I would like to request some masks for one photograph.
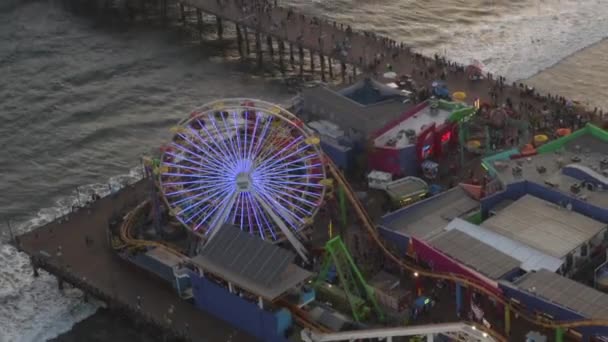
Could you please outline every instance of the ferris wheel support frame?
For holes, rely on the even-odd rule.
[[[308,263],[309,257],[300,234],[303,229],[309,227],[325,198],[326,188],[324,181],[327,176],[324,159],[316,134],[295,115],[275,104],[253,99],[236,98],[214,101],[198,108],[187,118],[180,121],[175,128],[173,139],[163,152],[160,164],[159,180],[164,200],[173,216],[185,227],[205,241],[209,241],[226,222],[234,224],[242,229],[274,241],[288,240],[300,257]]]

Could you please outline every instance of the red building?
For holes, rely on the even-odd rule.
[[[420,166],[425,159],[438,159],[443,155],[448,143],[457,143],[457,136],[456,125],[446,121],[458,105],[442,101],[436,109],[432,109],[429,102],[425,101],[412,108],[397,119],[374,133],[372,137],[374,149],[369,157],[369,165],[371,169],[388,172],[396,176],[414,176],[419,174]]]

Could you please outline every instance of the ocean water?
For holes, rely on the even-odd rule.
[[[96,18],[74,15],[52,1],[3,0],[0,5],[0,176],[0,238],[5,242],[9,235],[3,220],[11,220],[14,233],[25,232],[60,215],[77,202],[77,192],[83,197],[108,191],[108,183],[118,186],[138,179],[138,156],[158,147],[169,138],[169,128],[194,107],[216,98],[246,96],[281,102],[289,97],[280,85],[250,76],[239,64],[225,58],[225,53],[206,45],[192,44],[176,31],[120,22],[101,22]],[[299,8],[304,12],[350,24],[355,28],[377,32],[410,44],[427,54],[439,53],[465,63],[473,59],[481,60],[489,71],[505,75],[510,80],[526,79],[543,87],[562,90],[568,95],[608,109],[607,95],[604,85],[608,79],[608,45],[602,40],[608,32],[608,0],[495,0],[331,0],[317,1],[289,0],[284,3]],[[79,291],[72,290],[61,296],[53,278],[44,274],[34,279],[27,259],[5,243],[0,243],[0,342],[44,341],[70,330],[74,324],[92,315],[100,303],[83,304]],[[86,320],[89,329],[77,329],[59,339],[65,341],[117,339],[107,331],[129,330],[129,326],[110,320],[103,313]]]

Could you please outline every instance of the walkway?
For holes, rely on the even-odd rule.
[[[196,341],[252,341],[256,339],[220,320],[199,310],[193,305],[180,299],[168,284],[146,272],[138,269],[117,256],[107,241],[107,228],[112,216],[119,214],[127,208],[132,208],[142,199],[147,197],[150,185],[145,179],[114,194],[101,199],[94,203],[90,209],[82,209],[63,218],[36,229],[19,237],[20,250],[39,260],[40,266],[53,274],[106,301],[108,305],[134,313],[134,318],[150,321],[164,328],[168,328],[175,333],[189,336]],[[91,245],[87,245],[84,240],[87,236],[94,241]],[[141,296],[141,310],[137,310],[138,296]],[[168,314],[170,306],[174,307],[173,314]]]
[[[389,63],[398,75],[411,75],[419,86],[428,88],[434,80],[441,79],[442,73],[451,92],[464,91],[467,95],[467,101],[472,104],[478,97],[482,102],[503,104],[508,98],[515,109],[525,115],[540,116],[545,104],[554,113],[566,114],[565,98],[550,99],[523,94],[519,87],[515,88],[497,81],[498,76],[478,81],[469,81],[465,73],[465,66],[455,65],[440,58],[433,60],[412,52],[409,48],[387,38],[379,37],[373,34],[353,31],[349,28],[340,24],[306,16],[283,7],[275,7],[264,1],[222,0],[183,0],[182,3],[256,31],[314,52],[334,60],[362,67],[369,71],[377,70],[381,75],[385,70],[385,66]]]

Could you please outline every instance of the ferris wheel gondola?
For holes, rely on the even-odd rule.
[[[160,163],[159,182],[165,200],[172,214],[187,228],[202,234],[209,240],[226,222],[265,239],[277,241],[287,239],[302,256],[306,253],[297,236],[304,228],[308,227],[323,201],[325,189],[323,181],[326,177],[319,140],[296,116],[277,106],[263,101],[244,99],[229,99],[211,103],[198,109],[172,129],[174,135],[170,144],[165,147]]]

